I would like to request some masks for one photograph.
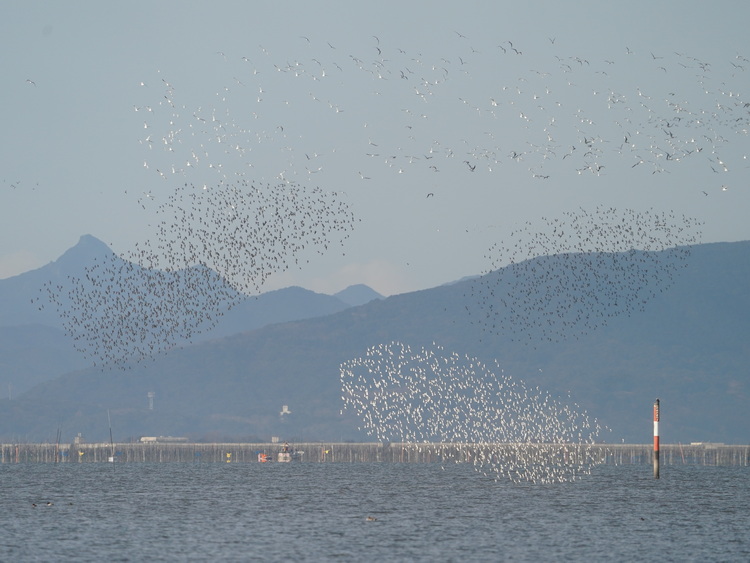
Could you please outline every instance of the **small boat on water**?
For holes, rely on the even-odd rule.
[[[292,461],[292,453],[287,442],[285,442],[282,448],[282,451],[278,453],[277,458],[277,462],[287,463]]]
[[[285,442],[281,450],[276,455],[275,461],[282,463],[289,463],[293,461],[300,461],[305,451],[296,450],[290,447],[288,443]],[[273,455],[265,453],[266,452],[257,451],[258,462],[265,463],[274,461]]]

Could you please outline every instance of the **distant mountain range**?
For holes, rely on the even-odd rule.
[[[750,444],[750,286],[750,242],[703,244],[691,248],[689,258],[672,280],[643,304],[606,319],[595,330],[575,331],[575,319],[554,319],[561,326],[572,326],[568,338],[536,338],[534,325],[520,338],[509,325],[505,331],[494,331],[470,309],[475,308],[477,287],[502,289],[510,279],[516,288],[550,286],[544,291],[560,291],[560,281],[533,279],[536,262],[429,289],[365,302],[373,294],[360,287],[344,293],[349,303],[336,296],[317,296],[296,287],[263,295],[247,302],[272,304],[277,315],[252,309],[227,324],[224,333],[120,370],[73,367],[23,393],[0,401],[0,441],[52,441],[59,427],[66,442],[80,432],[89,441],[108,440],[107,409],[111,414],[115,440],[134,439],[142,435],[183,435],[196,439],[267,439],[276,435],[288,440],[368,440],[351,413],[341,414],[340,363],[363,356],[368,347],[398,340],[414,348],[438,343],[449,353],[466,354],[491,365],[496,359],[503,373],[577,404],[610,429],[599,437],[604,441],[644,443],[651,441],[652,401],[660,397],[662,408],[661,436],[664,443],[703,441]],[[27,323],[27,334],[10,327],[5,336],[15,335],[17,346],[27,346],[18,363],[46,357],[68,363],[53,328],[36,322],[39,331]],[[289,310],[282,312],[283,296],[317,299],[317,314],[312,307],[292,320]],[[19,292],[19,281],[0,280],[1,326],[8,327],[6,281]],[[29,274],[39,281],[70,266],[61,260]],[[591,256],[569,255],[572,270],[590,264]],[[591,294],[590,299],[611,299],[611,283]],[[153,410],[148,408],[147,393],[155,393]],[[254,329],[245,315],[253,315],[259,324]],[[291,413],[281,415],[284,404]]]
[[[56,309],[48,300],[45,283],[66,289],[71,287],[70,277],[82,277],[87,267],[106,258],[119,261],[106,244],[90,235],[83,235],[75,246],[68,250],[58,259],[40,268],[9,278],[0,280],[0,397],[17,396],[38,384],[68,372],[91,366],[91,362],[75,352]],[[237,304],[223,314],[216,325],[194,336],[192,343],[212,340],[273,324],[327,315],[383,297],[367,286],[362,284],[351,286],[332,296],[313,292],[299,287],[291,287],[268,292],[257,296],[241,296]]]

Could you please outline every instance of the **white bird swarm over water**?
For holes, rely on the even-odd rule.
[[[439,345],[414,351],[407,344],[392,342],[368,348],[364,357],[349,360],[340,365],[343,409],[354,412],[362,421],[362,430],[382,441],[397,441],[418,444],[449,443],[463,449],[478,471],[497,480],[507,478],[514,482],[550,483],[571,481],[587,473],[600,461],[585,446],[593,443],[602,428],[577,405],[565,405],[538,388],[529,388],[521,381],[504,374],[497,364],[489,366],[475,358],[447,352]]]

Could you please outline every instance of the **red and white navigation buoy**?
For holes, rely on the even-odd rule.
[[[659,435],[660,403],[659,399],[657,398],[654,404],[654,443],[653,464],[654,478],[659,479]]]

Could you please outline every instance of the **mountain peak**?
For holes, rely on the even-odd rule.
[[[357,306],[362,305],[374,300],[382,300],[384,297],[365,284],[354,284],[333,295],[337,298],[348,305],[353,306]]]
[[[76,249],[88,251],[93,251],[98,253],[104,251],[110,251],[109,247],[99,239],[89,234],[85,234],[80,237],[78,243],[70,250]]]
[[[69,249],[60,256],[54,263],[58,268],[65,269],[72,267],[76,269],[83,266],[89,265],[92,260],[112,254],[111,250],[104,242],[89,234],[81,236],[77,244]]]

